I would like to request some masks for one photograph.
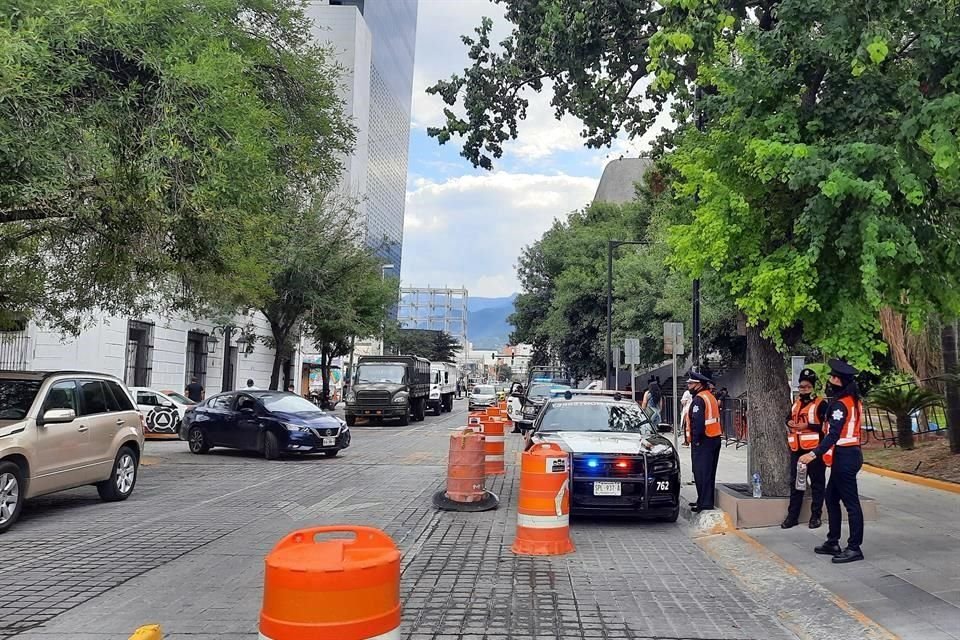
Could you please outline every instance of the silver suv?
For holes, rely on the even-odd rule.
[[[118,379],[104,374],[68,371],[52,372],[24,372],[0,371],[0,534],[10,528],[19,517],[25,499],[85,485],[95,485],[101,498],[106,501],[121,501],[130,496],[135,486],[144,439],[142,418],[127,390]]]

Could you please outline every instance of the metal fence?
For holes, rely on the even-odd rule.
[[[727,397],[720,401],[720,416],[724,446],[733,446],[737,449],[747,445],[748,441],[747,408],[746,399],[742,397]],[[661,417],[663,422],[673,423],[674,404],[672,395],[664,395],[662,402]],[[684,429],[682,419],[679,424],[679,438],[684,439]]]
[[[28,363],[29,347],[29,336],[24,332],[0,332],[0,369],[9,370],[21,370],[26,369]]]

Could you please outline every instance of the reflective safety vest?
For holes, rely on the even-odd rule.
[[[861,446],[861,430],[863,410],[862,402],[857,401],[851,396],[846,396],[838,400],[846,407],[847,419],[841,429],[840,435],[835,446],[846,447]],[[832,466],[834,454],[834,446],[824,454],[822,459],[826,466]],[[829,421],[824,424],[823,429],[825,434],[829,429]]]
[[[706,437],[718,437],[722,435],[722,431],[720,420],[719,403],[709,390],[703,390],[696,395],[704,400],[705,410],[704,420]],[[692,407],[687,409],[685,424],[685,428],[686,438],[688,442],[692,442]]]
[[[823,402],[822,398],[817,397],[805,406],[801,406],[801,401],[798,397],[792,408],[792,420],[798,426],[787,433],[788,444],[791,451],[806,450],[813,450],[818,446],[821,438],[821,425],[819,417],[819,408]],[[815,431],[808,427],[814,425]]]

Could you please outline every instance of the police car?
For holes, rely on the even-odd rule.
[[[544,406],[549,399],[570,390],[570,385],[554,381],[532,380],[521,402],[519,416],[514,418],[514,421],[522,432],[526,433],[532,428],[537,417]]]
[[[568,389],[562,396],[548,400],[536,420],[527,440],[527,447],[540,442],[555,442],[572,454],[571,513],[649,517],[674,523],[679,515],[681,485],[679,456],[671,441],[660,434],[671,431],[669,425],[653,425],[644,411],[635,403],[612,392],[578,392]]]

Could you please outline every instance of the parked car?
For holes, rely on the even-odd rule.
[[[571,513],[648,517],[673,522],[678,518],[681,483],[679,457],[671,441],[661,435],[661,429],[670,432],[670,424],[652,425],[646,413],[636,403],[613,392],[575,392],[570,390],[561,397],[548,400],[527,439],[526,448],[537,442],[554,442],[572,454],[571,489]]]
[[[557,394],[565,392],[571,387],[567,384],[548,382],[533,382],[528,387],[521,402],[520,416],[513,420],[521,432],[525,433],[531,429],[535,420],[548,399]]]
[[[181,437],[187,440],[192,453],[205,454],[214,446],[261,452],[268,460],[278,459],[282,453],[322,453],[333,458],[342,450],[350,446],[351,434],[347,424],[335,416],[328,414],[297,394],[288,392],[255,390],[222,393],[211,397],[186,412],[181,429]]]
[[[484,409],[488,407],[496,405],[497,401],[497,393],[494,385],[476,384],[468,394],[468,408],[470,411]]]
[[[131,387],[130,390],[140,411],[144,416],[145,429],[144,434],[147,439],[165,439],[178,438],[181,424],[186,411],[196,403],[171,390],[161,391],[145,387]]]
[[[86,485],[95,485],[103,501],[122,501],[129,497],[135,487],[143,444],[143,419],[128,392],[118,379],[105,374],[70,371],[47,372],[1,371],[0,376],[0,533],[9,529],[19,517],[26,499]]]

